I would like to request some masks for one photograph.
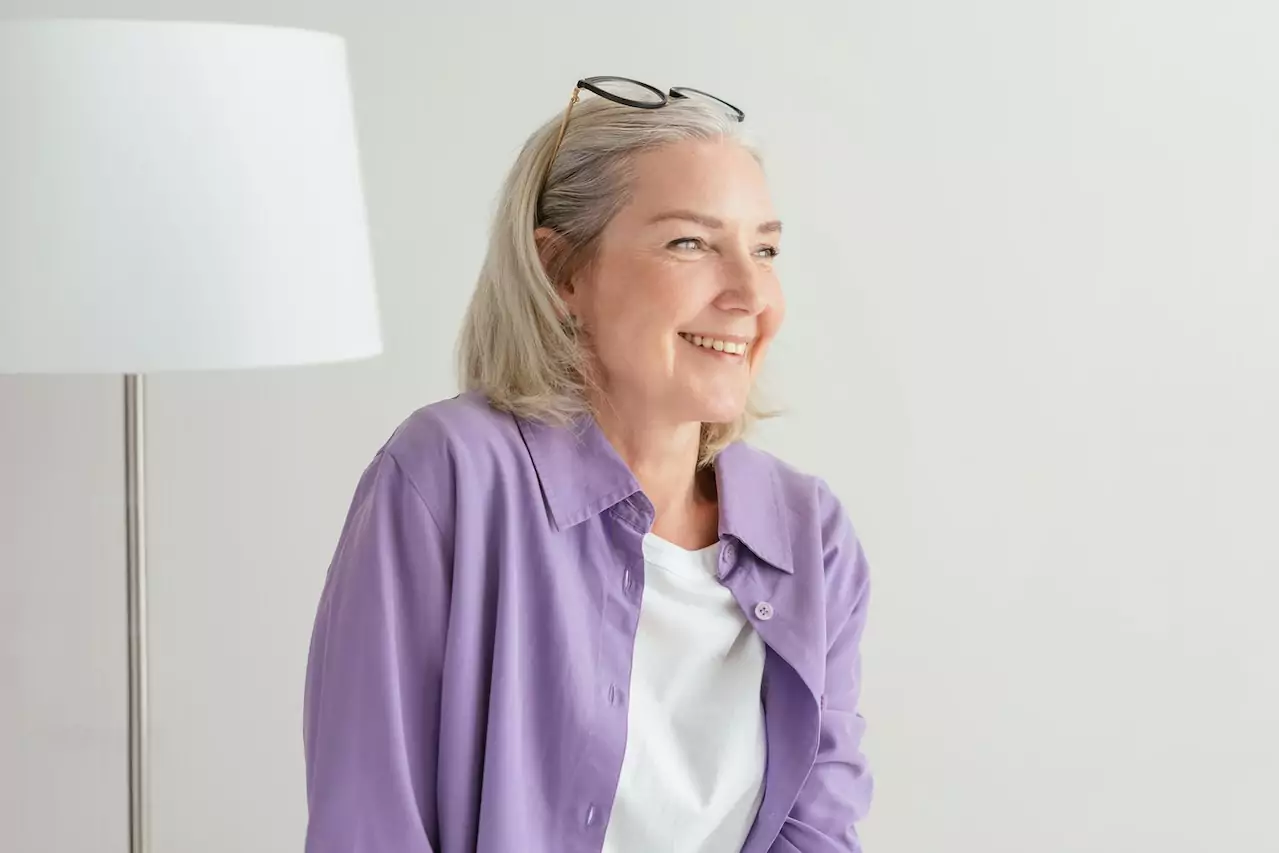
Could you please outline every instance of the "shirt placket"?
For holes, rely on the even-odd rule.
[[[592,725],[577,782],[577,793],[570,805],[569,826],[581,843],[573,846],[589,853],[599,853],[602,849],[618,786],[625,752],[631,671],[645,580],[642,538],[650,523],[643,513],[624,501],[605,513],[603,522],[614,545],[612,551],[617,557],[617,565],[606,567],[594,685]]]
[[[749,853],[767,850],[779,832],[790,807],[800,790],[818,743],[819,729],[818,700],[794,667],[799,652],[782,639],[788,635],[785,622],[790,616],[778,599],[778,584],[783,583],[783,576],[757,566],[753,556],[745,552],[737,541],[731,538],[726,540],[722,550],[721,579],[734,595],[739,607],[766,645],[767,653],[761,695],[764,703],[768,750],[764,799],[743,851]]]

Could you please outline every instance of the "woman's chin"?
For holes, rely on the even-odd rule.
[[[694,400],[688,408],[696,414],[688,419],[707,423],[727,423],[737,420],[745,411],[748,397],[744,394],[727,395],[700,396]]]

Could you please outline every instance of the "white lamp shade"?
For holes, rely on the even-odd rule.
[[[136,373],[290,365],[362,358],[380,353],[381,342],[344,42],[329,34],[243,25],[127,21],[51,21],[0,24],[0,373]]]

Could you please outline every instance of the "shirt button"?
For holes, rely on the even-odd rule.
[[[586,810],[585,819],[585,824],[588,828],[594,824],[596,816],[596,807],[591,803]]]
[[[614,685],[611,685],[609,689],[609,700],[612,705],[620,705],[623,700],[624,692]]]
[[[757,618],[762,621],[768,621],[772,619],[774,615],[774,608],[769,602],[764,601],[757,604],[754,611]]]
[[[733,562],[736,556],[736,549],[734,543],[730,541],[725,543],[722,551],[724,560],[729,563]]]

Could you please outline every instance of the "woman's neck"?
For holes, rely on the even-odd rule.
[[[655,510],[653,533],[682,547],[697,549],[713,543],[718,536],[718,508],[712,469],[698,469],[702,426],[699,422],[661,423],[606,403],[596,407],[596,419],[604,435],[635,476]]]

